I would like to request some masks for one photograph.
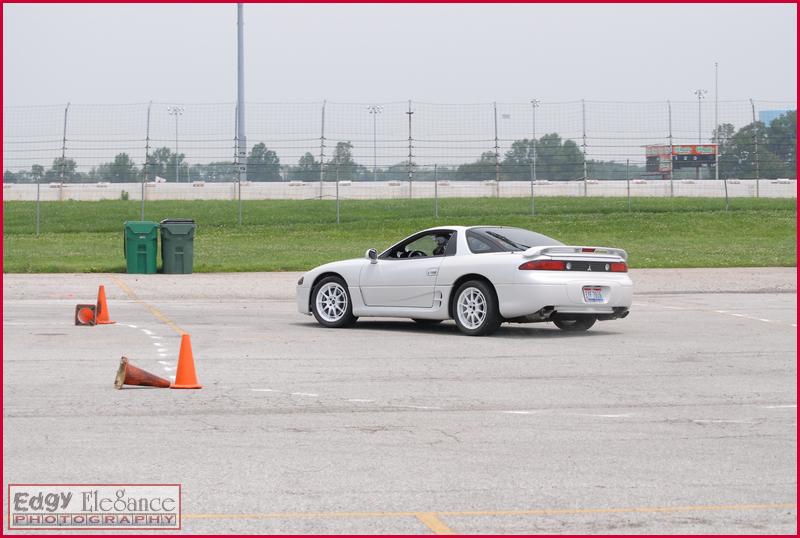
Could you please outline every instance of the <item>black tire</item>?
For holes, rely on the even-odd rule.
[[[596,318],[592,316],[587,316],[572,320],[553,320],[554,324],[560,329],[569,332],[585,332],[595,324]]]
[[[337,276],[329,276],[321,280],[314,286],[311,296],[311,310],[318,323],[328,328],[340,328],[352,326],[358,318],[352,314],[352,302],[347,285],[343,279]],[[322,293],[322,297],[317,297]]]
[[[413,321],[422,326],[434,326],[439,324],[444,320],[432,319],[413,319]]]
[[[486,282],[479,280],[472,280],[464,283],[456,290],[452,297],[452,307],[453,317],[460,331],[468,336],[488,336],[495,332],[503,322],[499,313],[498,302],[494,289]],[[460,305],[460,301],[469,299],[469,295],[462,297],[464,293],[472,293],[473,300],[469,305],[465,304]]]

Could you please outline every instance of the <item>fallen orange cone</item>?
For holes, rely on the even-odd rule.
[[[170,388],[170,383],[168,380],[152,374],[132,365],[127,357],[121,357],[120,364],[116,376],[114,385],[116,389],[121,389],[123,385],[142,386],[149,386],[161,388]]]
[[[95,313],[96,305],[92,304],[77,304],[75,312],[75,326],[91,326],[95,325]]]
[[[100,285],[99,288],[96,309],[96,316],[95,320],[96,324],[112,324],[117,322],[110,320],[104,287],[103,285]]]
[[[170,385],[170,388],[177,389],[199,389],[203,387],[198,382],[195,370],[194,362],[190,338],[189,334],[182,334],[175,382]]]

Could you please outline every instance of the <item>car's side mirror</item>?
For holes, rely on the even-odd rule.
[[[366,251],[365,256],[368,260],[369,259],[371,264],[376,264],[377,262],[377,251],[373,248],[371,248]]]

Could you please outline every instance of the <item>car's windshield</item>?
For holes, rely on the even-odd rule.
[[[468,230],[466,236],[469,248],[474,253],[499,252],[512,252],[524,250],[537,246],[556,246],[564,244],[544,235],[524,229],[516,228],[482,227]]]

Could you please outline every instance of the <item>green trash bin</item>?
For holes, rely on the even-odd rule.
[[[194,219],[166,219],[161,221],[161,252],[163,265],[162,272],[166,274],[191,274],[193,269],[193,241],[196,227]]]
[[[158,223],[149,221],[125,221],[124,226],[124,239],[123,244],[126,261],[127,273],[144,274],[153,274],[157,272],[157,259]]]

